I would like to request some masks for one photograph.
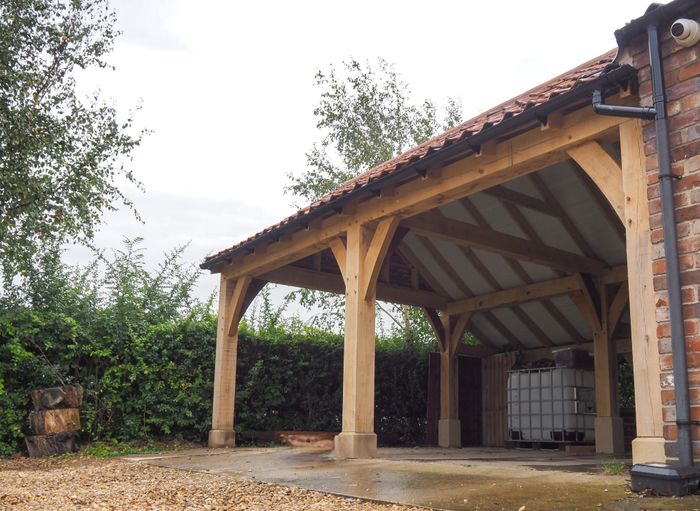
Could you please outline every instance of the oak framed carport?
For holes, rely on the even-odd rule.
[[[221,274],[211,447],[235,446],[233,427],[237,330],[242,314],[265,283],[271,282],[341,293],[346,295],[342,432],[334,439],[337,458],[369,458],[377,452],[374,430],[374,371],[375,303],[376,299],[423,307],[435,333],[441,349],[440,446],[459,446],[456,375],[456,358],[465,329],[471,331],[489,354],[510,349],[540,352],[561,346],[590,344],[595,355],[596,391],[596,451],[617,454],[622,448],[622,424],[618,413],[615,372],[617,352],[632,352],[635,389],[637,436],[633,443],[634,463],[665,460],[645,164],[641,121],[598,116],[589,108],[592,90],[606,86],[611,102],[637,104],[634,67],[616,64],[613,51],[493,109],[361,175],[295,215],[249,239],[208,258],[202,266]]]

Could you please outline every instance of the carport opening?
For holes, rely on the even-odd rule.
[[[630,319],[627,298],[625,229],[609,202],[575,161],[568,159],[549,167],[439,207],[408,222],[409,230],[397,248],[406,263],[419,271],[421,287],[463,301],[466,310],[475,305],[473,297],[483,297],[484,303],[506,290],[523,289],[534,283],[560,280],[577,274],[584,280],[591,307],[603,310],[608,348],[605,353],[606,339],[600,339],[600,325],[594,325],[580,291],[556,293],[530,300],[525,296],[490,307],[487,303],[473,311],[466,330],[479,341],[477,347],[461,342],[457,364],[458,410],[461,446],[491,446],[558,447],[602,443],[598,435],[606,436],[607,449],[619,454],[630,451],[635,432],[634,393],[632,370]],[[543,428],[542,414],[553,414],[552,403],[536,403],[540,398],[553,399],[543,382],[544,396],[527,396],[528,411],[540,432],[525,431],[509,422],[509,377],[516,378],[518,369],[530,379],[541,373],[564,371],[564,385],[573,387],[559,395],[567,415],[562,424],[553,419]],[[439,444],[440,393],[440,353],[431,355],[428,387],[427,444]],[[573,363],[569,369],[558,369],[552,353],[565,348],[610,359],[605,363]],[[598,144],[619,164],[619,143],[602,140]],[[610,390],[606,393],[600,386],[610,385]],[[522,239],[532,246],[522,247]]]

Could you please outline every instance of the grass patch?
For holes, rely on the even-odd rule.
[[[601,469],[604,474],[609,475],[619,475],[623,474],[628,470],[628,466],[622,461],[615,460],[611,460],[606,462],[601,465]]]
[[[71,455],[91,456],[101,458],[108,458],[132,455],[140,455],[160,453],[166,451],[176,451],[188,448],[201,446],[185,442],[184,443],[172,442],[159,442],[151,440],[143,442],[119,442],[115,441],[105,442],[93,442],[85,446],[77,453]]]

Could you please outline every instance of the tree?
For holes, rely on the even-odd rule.
[[[461,102],[449,97],[442,121],[438,119],[436,104],[430,100],[425,100],[417,106],[412,100],[409,87],[400,77],[391,64],[379,58],[375,68],[369,63],[362,64],[354,59],[342,63],[345,74],[341,77],[332,65],[328,72],[318,71],[315,77],[315,85],[321,89],[320,103],[313,113],[318,118],[317,125],[324,137],[306,154],[307,168],[298,175],[288,174],[289,184],[285,189],[290,195],[312,201],[331,191],[347,180],[427,140],[433,136],[461,122]]]
[[[120,203],[133,208],[116,184],[121,181],[140,185],[124,164],[141,141],[144,131],[132,135],[132,115],[120,120],[114,107],[102,100],[98,92],[85,99],[76,90],[76,73],[80,70],[109,67],[104,58],[111,50],[117,33],[114,29],[115,13],[108,8],[107,0],[4,0],[0,5],[0,267],[5,284],[15,276],[29,271],[42,248],[66,242],[90,243],[105,210],[114,210]]]
[[[412,100],[410,90],[391,64],[379,58],[375,66],[351,59],[342,63],[343,71],[342,77],[332,65],[327,72],[317,71],[314,84],[321,89],[320,104],[314,111],[323,138],[306,154],[307,168],[298,175],[288,174],[289,183],[284,190],[295,197],[311,202],[336,188],[345,181],[387,160],[461,122],[461,101],[448,97],[442,120],[438,119],[438,108],[432,100],[425,100],[418,104]],[[433,335],[419,310],[378,303],[378,308],[389,317],[394,332],[410,341]],[[303,306],[318,307],[323,311],[313,319],[317,326],[337,331],[342,324],[342,297],[325,293],[302,290],[294,293]]]

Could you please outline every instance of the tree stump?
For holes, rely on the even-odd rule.
[[[77,445],[76,441],[77,431],[54,434],[26,436],[25,440],[30,457],[43,457],[77,451]]]
[[[81,408],[83,397],[83,387],[78,385],[76,386],[66,386],[47,388],[34,390],[31,394],[32,400],[35,410],[46,410],[62,408]]]
[[[64,408],[62,409],[46,410],[34,411],[30,413],[29,418],[30,427],[33,432],[38,435],[43,435],[75,431],[80,429],[80,408]]]
[[[30,457],[41,457],[77,451],[76,439],[80,425],[80,408],[83,397],[83,388],[79,386],[63,386],[57,387],[33,390],[31,396],[35,411],[31,412],[29,416],[30,428],[35,435],[24,437]]]

